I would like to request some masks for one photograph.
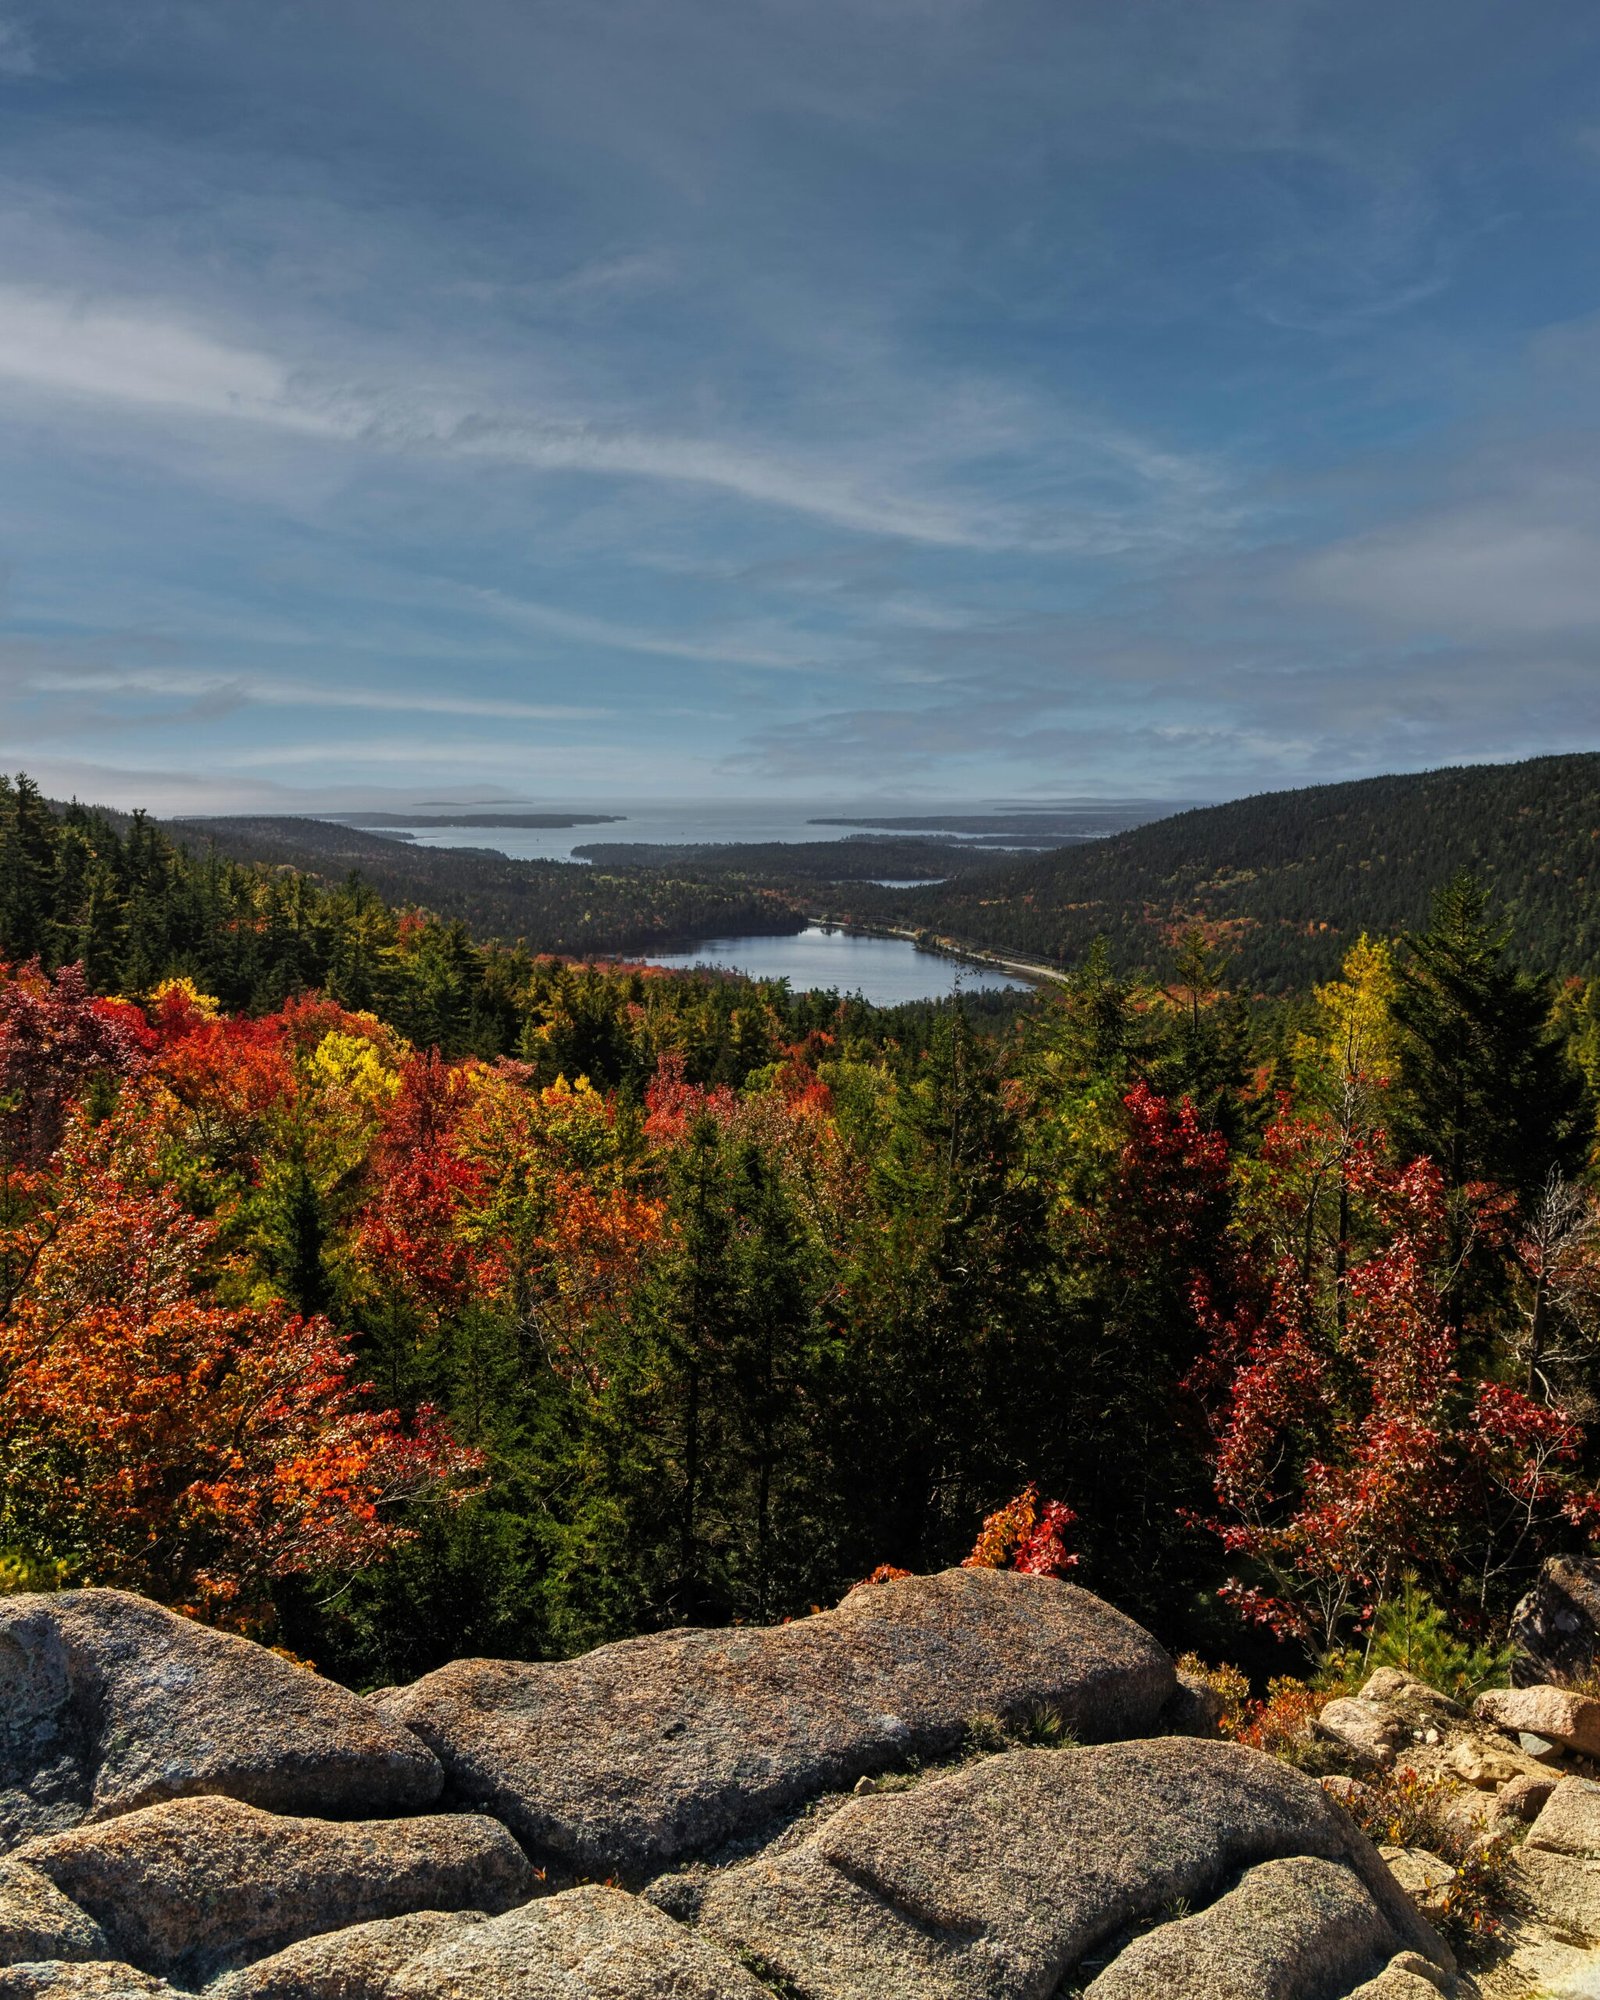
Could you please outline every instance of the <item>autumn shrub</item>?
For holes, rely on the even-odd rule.
[[[244,1630],[271,1630],[273,1583],[285,1577],[347,1574],[381,1557],[407,1537],[402,1508],[429,1495],[444,1501],[464,1490],[480,1465],[426,1409],[409,1422],[369,1406],[348,1342],[325,1321],[269,1306],[225,1306],[206,1294],[205,1279],[217,1248],[217,1225],[188,1212],[160,1176],[158,1142],[147,1119],[126,1129],[79,1120],[67,1134],[50,1224],[33,1250],[27,1286],[0,1325],[0,1527],[33,1564],[64,1563],[74,1577],[132,1588]]]
[[[1307,1741],[1310,1724],[1328,1700],[1328,1694],[1302,1679],[1286,1676],[1270,1680],[1265,1698],[1241,1705],[1229,1734],[1240,1743],[1270,1755],[1285,1757],[1301,1751]]]
[[[59,1590],[64,1587],[71,1575],[71,1565],[64,1561],[32,1551],[15,1548],[0,1549],[0,1596]]]
[[[975,1546],[960,1566],[969,1568],[1012,1569],[1022,1573],[1060,1578],[1079,1563],[1079,1555],[1067,1550],[1065,1537],[1077,1518],[1072,1509],[1057,1501],[1040,1502],[1037,1485],[1030,1483],[1012,1500],[986,1517]]]
[[[1218,1729],[1223,1738],[1237,1740],[1251,1705],[1250,1680],[1239,1667],[1226,1663],[1213,1667],[1208,1665],[1193,1651],[1182,1655],[1177,1663],[1180,1673],[1203,1681],[1220,1703]]]
[[[1456,1873],[1427,1914],[1461,1957],[1476,1963],[1492,1956],[1502,1940],[1516,1899],[1510,1868],[1513,1845],[1507,1833],[1486,1834],[1449,1810],[1460,1789],[1442,1778],[1426,1778],[1404,1765],[1370,1778],[1339,1801],[1376,1845],[1419,1849],[1438,1857]]]

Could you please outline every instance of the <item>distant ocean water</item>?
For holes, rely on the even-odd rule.
[[[617,817],[604,823],[561,828],[414,825],[382,829],[410,833],[420,846],[492,849],[519,859],[575,860],[574,848],[599,843],[629,842],[689,845],[720,843],[796,843],[846,839],[873,828],[839,823],[857,813],[866,819],[926,813],[933,818],[939,809],[878,800],[851,806],[834,801],[814,804],[765,803],[648,805],[632,807],[593,804],[577,809],[592,814],[615,812]],[[1013,802],[976,802],[950,808],[962,814],[1052,810],[1052,805],[1020,806]]]

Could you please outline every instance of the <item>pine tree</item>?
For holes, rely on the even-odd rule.
[[[57,831],[55,820],[33,780],[20,773],[13,783],[0,780],[0,922],[0,940],[6,956],[17,962],[46,955],[49,950]]]

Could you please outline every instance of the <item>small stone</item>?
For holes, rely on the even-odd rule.
[[[1426,1850],[1394,1846],[1380,1846],[1379,1851],[1397,1880],[1415,1905],[1426,1915],[1437,1916],[1445,1908],[1449,1891],[1457,1876],[1457,1870]]]
[[[1536,1762],[1547,1764],[1558,1764],[1565,1753],[1561,1747],[1547,1738],[1525,1731],[1518,1732],[1519,1748]]]
[[[1205,1676],[1180,1667],[1177,1676],[1178,1684],[1162,1713],[1159,1724],[1161,1733],[1215,1740],[1218,1736],[1225,1705],[1221,1691]]]
[[[1361,1699],[1392,1704],[1405,1702],[1431,1708],[1449,1716],[1462,1716],[1467,1712],[1456,1702],[1424,1682],[1396,1668],[1386,1667],[1375,1670],[1359,1693]]]
[[[1358,1697],[1336,1699],[1325,1706],[1318,1717],[1316,1725],[1318,1732],[1340,1743],[1365,1762],[1380,1766],[1392,1763],[1396,1750],[1406,1733],[1403,1717],[1386,1704]]]
[[[1447,1760],[1450,1768],[1468,1784],[1480,1790],[1495,1790],[1516,1777],[1539,1773],[1542,1767],[1514,1752],[1499,1747],[1477,1737],[1468,1737],[1452,1747]]]
[[[1527,1732],[1585,1754],[1600,1754],[1600,1701],[1555,1686],[1542,1685],[1533,1687],[1493,1689],[1480,1696],[1474,1707],[1478,1716],[1511,1733]]]

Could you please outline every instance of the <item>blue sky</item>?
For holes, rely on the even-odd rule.
[[[0,699],[5,761],[65,793],[174,809],[512,794],[526,799],[1201,796],[1600,743],[1600,10],[1587,0],[370,0],[0,0]]]

